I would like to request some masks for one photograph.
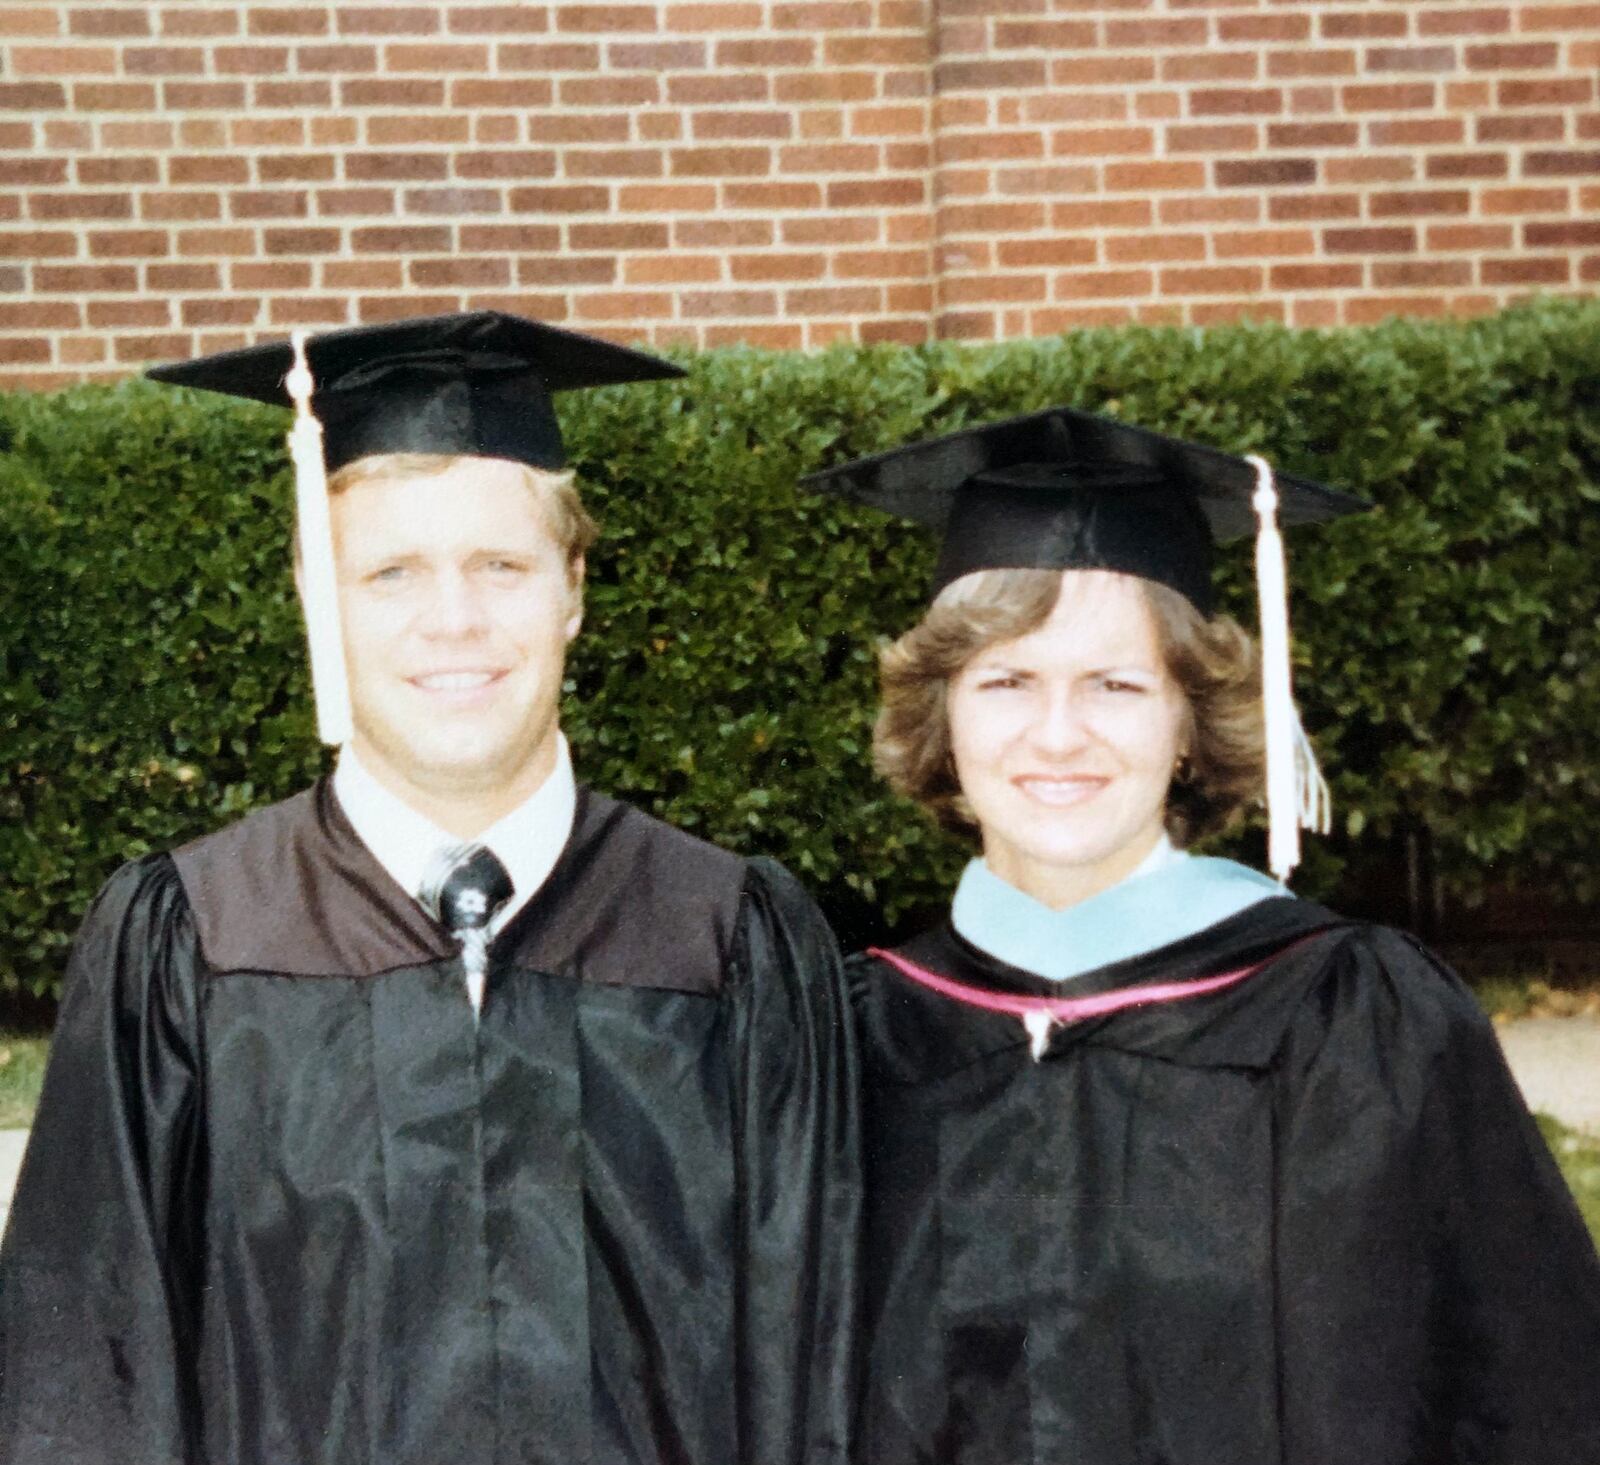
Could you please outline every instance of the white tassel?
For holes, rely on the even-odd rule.
[[[338,746],[350,741],[353,724],[339,612],[338,593],[321,425],[309,407],[314,386],[305,351],[307,332],[297,329],[292,337],[295,364],[284,382],[297,411],[288,439],[296,476],[297,512],[303,599],[319,733],[322,743]]]
[[[1022,1014],[1022,1022],[1029,1036],[1031,1054],[1035,1062],[1041,1061],[1048,1046],[1052,1029],[1056,1023],[1056,1018],[1047,1010],[1038,1009],[1028,1011]]]
[[[1247,459],[1256,469],[1257,485],[1252,501],[1259,520],[1256,559],[1267,771],[1266,799],[1269,829],[1268,865],[1274,877],[1284,883],[1300,860],[1300,828],[1327,832],[1331,810],[1329,794],[1294,703],[1290,659],[1285,550],[1277,522],[1278,496],[1271,467],[1262,457],[1252,455]]]

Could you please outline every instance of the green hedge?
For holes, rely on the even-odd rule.
[[[917,531],[795,492],[796,477],[819,464],[1062,401],[1241,450],[1377,500],[1383,512],[1290,539],[1301,700],[1333,784],[1339,829],[1308,867],[1301,889],[1328,889],[1353,859],[1422,829],[1448,887],[1469,898],[1490,882],[1542,882],[1587,898],[1600,892],[1600,488],[1600,306],[1544,303],[1471,324],[1403,323],[1330,335],[1251,327],[1109,330],[1000,346],[842,349],[811,357],[735,350],[692,357],[686,381],[563,397],[562,424],[605,534],[592,562],[586,630],[571,661],[566,720],[584,777],[709,838],[782,857],[839,911],[856,901],[893,915],[939,900],[965,853],[880,789],[869,769],[874,641],[914,618],[932,553]],[[290,593],[283,415],[132,383],[0,399],[0,648],[6,678],[0,690],[0,986],[49,991],[82,905],[120,860],[191,837],[301,786],[325,765],[312,733],[297,614]],[[1248,552],[1227,556],[1224,602],[1251,617]]]

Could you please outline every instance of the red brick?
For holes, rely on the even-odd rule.
[[[1372,267],[1372,284],[1383,289],[1403,288],[1444,288],[1466,286],[1472,284],[1472,263],[1466,260],[1408,260],[1404,261],[1376,261]]]
[[[221,217],[222,198],[215,190],[194,190],[190,191],[146,191],[139,194],[138,209],[140,218],[148,221],[187,222],[214,220]]]
[[[1267,145],[1273,148],[1340,148],[1353,147],[1359,142],[1360,132],[1358,124],[1351,122],[1323,122],[1319,123],[1274,123],[1267,126]]]
[[[160,12],[160,34],[190,37],[212,37],[239,34],[242,14],[236,6],[221,6],[204,8],[185,0],[185,4],[168,6]]]
[[[921,249],[885,250],[841,251],[834,256],[833,267],[836,277],[843,279],[880,279],[921,277],[928,273],[930,266],[927,251]]]
[[[610,320],[635,320],[670,316],[673,312],[673,297],[670,293],[635,292],[599,292],[580,296],[575,302],[575,313],[579,319],[595,321]]]
[[[665,167],[662,150],[652,148],[616,149],[589,149],[569,148],[562,153],[562,169],[568,178],[652,178],[661,176]]]
[[[1464,224],[1429,226],[1425,242],[1428,252],[1459,251],[1477,252],[1510,248],[1513,244],[1513,232],[1510,225]]]
[[[1459,8],[1453,7],[1434,10],[1422,10],[1417,13],[1418,34],[1425,36],[1486,34],[1502,33],[1509,30],[1511,25],[1511,11],[1504,6]]]
[[[0,362],[10,364],[47,363],[52,358],[49,338],[13,338],[0,338]],[[6,385],[11,385],[9,378]]]
[[[1588,4],[1538,5],[1524,4],[1519,8],[1518,19],[1520,29],[1525,32],[1554,31],[1578,31],[1600,28],[1600,5]]]
[[[404,6],[392,4],[361,6],[340,3],[334,7],[339,34],[382,35],[413,35],[438,33],[443,6]]]
[[[386,297],[380,296],[363,296],[356,300],[356,315],[358,320],[365,323],[374,323],[422,315],[450,313],[461,308],[462,303],[457,295],[420,296],[413,290],[402,295]],[[539,315],[538,310],[524,303],[512,304],[508,301],[504,308],[515,309],[516,313],[543,319],[553,318]],[[473,308],[495,308],[489,306]]]
[[[1359,218],[1361,210],[1361,195],[1353,193],[1317,193],[1301,195],[1283,194],[1272,196],[1268,202],[1269,218],[1279,222]]]
[[[1369,197],[1369,213],[1373,219],[1443,215],[1461,215],[1471,211],[1471,194],[1464,190],[1428,190],[1422,191],[1376,192]]]
[[[78,253],[78,237],[65,229],[34,229],[22,234],[8,230],[0,231],[0,259],[68,259]]]
[[[424,114],[420,116],[372,116],[366,120],[366,143],[380,147],[413,144],[466,144],[470,134],[470,119],[464,116]]]
[[[1051,156],[1109,156],[1133,154],[1151,154],[1154,150],[1154,133],[1149,127],[1104,127],[1076,129],[1056,129],[1050,133]],[[1012,156],[1027,156],[1031,154],[1012,154]]]
[[[1374,146],[1412,148],[1429,145],[1458,143],[1464,139],[1463,119],[1452,117],[1413,117],[1393,120],[1375,120],[1367,123],[1367,141]]]
[[[874,287],[798,288],[785,292],[785,303],[788,308],[801,314],[844,313],[858,314],[878,311],[882,305],[881,291]]]
[[[285,47],[246,45],[233,46],[217,46],[212,49],[212,60],[217,73],[222,75],[283,76],[289,71],[290,51]]]
[[[711,32],[722,30],[748,30],[761,28],[766,18],[766,11],[760,3],[688,3],[669,5],[665,12],[666,29],[680,31]]]
[[[118,71],[118,51],[116,47],[56,46],[38,46],[16,45],[10,48],[9,63],[12,74],[23,77],[58,76],[113,75]]]
[[[99,38],[128,38],[144,36],[151,34],[149,6],[128,6],[114,7],[101,4],[90,8],[76,8],[68,12],[68,30],[71,35]],[[42,9],[34,10],[15,7],[11,16],[0,21],[0,34],[54,34],[56,16]],[[59,4],[53,8],[57,13],[60,9]]]
[[[1535,188],[1531,187],[1516,188],[1485,189],[1480,196],[1480,209],[1487,214],[1522,214],[1555,212],[1566,213],[1570,204],[1569,190],[1564,186]]]
[[[1208,26],[1204,16],[1172,17],[1128,20],[1110,19],[1105,21],[1105,46],[1112,48],[1131,48],[1148,47],[1167,48],[1186,45],[1205,45],[1208,39]]]
[[[638,213],[663,213],[710,210],[716,208],[718,196],[715,184],[628,185],[624,184],[617,191],[617,206],[619,210]]]
[[[1435,84],[1430,82],[1384,84],[1355,84],[1344,87],[1341,93],[1342,105],[1349,111],[1390,111],[1432,108],[1436,104],[1437,92]]]
[[[1554,67],[1559,64],[1559,46],[1554,42],[1527,42],[1519,43],[1470,45],[1466,49],[1467,65],[1476,70],[1500,69],[1537,70]]]
[[[248,92],[244,82],[168,81],[161,86],[161,108],[165,111],[179,114],[209,111],[228,111],[244,109]],[[180,124],[180,135],[186,143],[204,145],[223,145],[226,140],[226,125],[219,120],[185,116]],[[215,132],[215,137],[203,138],[203,134]]]
[[[1052,57],[1050,64],[1050,82],[1059,87],[1110,85],[1132,85],[1155,80],[1156,63],[1153,57],[1137,55],[1116,56],[1082,56]]]
[[[1318,170],[1316,159],[1309,157],[1269,157],[1243,160],[1217,160],[1214,165],[1215,184],[1221,188],[1302,186],[1316,183]]]
[[[1407,17],[1404,13],[1376,12],[1358,13],[1323,13],[1320,17],[1320,34],[1327,39],[1402,38],[1407,32]]]
[[[259,182],[267,184],[299,181],[320,182],[331,181],[336,175],[336,161],[332,156],[286,153],[277,155],[258,156],[255,161]]]
[[[138,290],[138,270],[132,265],[95,265],[91,266],[37,266],[34,271],[34,288],[37,293],[49,294],[108,293],[126,293]]]
[[[1089,238],[1056,237],[1058,238],[1001,241],[995,246],[998,264],[1006,268],[1073,267],[1097,264],[1099,252],[1096,240]]]
[[[1588,103],[1594,98],[1594,81],[1592,77],[1551,77],[1534,80],[1503,81],[1498,84],[1497,97],[1500,105],[1508,107],[1559,106]]]
[[[804,344],[802,332],[798,326],[741,324],[726,326],[710,326],[703,332],[706,348],[744,346],[772,350],[797,350]]]
[[[1268,53],[1267,75],[1272,78],[1342,77],[1357,74],[1357,52],[1348,48],[1307,47]]]
[[[301,73],[316,73],[369,74],[380,70],[377,46],[362,44],[337,44],[298,47],[296,52],[297,68]]]
[[[1340,303],[1337,299],[1315,298],[1290,302],[1290,322],[1295,328],[1306,329],[1334,327],[1341,323]]]
[[[357,78],[341,81],[338,92],[342,106],[357,108],[366,107],[405,108],[444,106],[446,99],[446,90],[444,81],[420,79]],[[462,88],[501,85],[514,89],[528,104],[531,100],[524,84],[492,84],[479,81],[461,83]],[[458,105],[472,106],[478,103],[458,100]]]
[[[1185,195],[1166,197],[1160,201],[1159,218],[1163,225],[1179,225],[1259,222],[1261,211],[1261,197],[1252,194],[1218,195]]]
[[[557,170],[557,154],[551,149],[520,149],[510,150],[456,152],[451,159],[456,177],[464,179],[521,179],[554,177]]]
[[[242,261],[233,263],[229,268],[230,285],[236,289],[269,291],[276,290],[298,290],[310,288],[312,280],[312,266],[305,262],[274,261],[270,262]]]
[[[1196,116],[1251,115],[1275,115],[1282,112],[1284,104],[1283,91],[1278,88],[1196,88],[1190,92],[1190,114]]]
[[[1107,164],[1105,168],[1105,186],[1108,191],[1141,190],[1196,189],[1205,187],[1206,175],[1205,163],[1198,161],[1151,161]]]
[[[0,185],[16,186],[35,185],[58,185],[67,183],[67,160],[63,158],[46,158],[32,157],[10,158],[0,157]],[[114,183],[122,180],[108,177],[92,178],[83,176],[83,165],[87,162],[92,166],[97,160],[79,158],[79,182],[83,184],[94,183]],[[137,160],[148,165],[153,160]]]
[[[437,187],[404,190],[402,213],[432,217],[456,217],[472,214],[501,213],[505,202],[499,189],[490,188]]]
[[[716,177],[749,176],[771,173],[773,164],[771,150],[764,147],[704,147],[671,149],[669,153],[672,175],[679,177]]]
[[[558,285],[612,284],[616,281],[617,261],[609,256],[543,255],[518,261],[517,278],[519,284]]]
[[[153,85],[128,83],[80,83],[73,84],[72,101],[74,109],[79,112],[98,111],[145,112],[156,110],[158,92]]]
[[[699,140],[788,139],[793,132],[793,116],[789,111],[717,110],[696,112],[691,119],[694,137]]]
[[[826,271],[826,255],[776,253],[733,256],[729,262],[732,280],[741,283],[781,282],[820,279]]]
[[[854,108],[849,115],[850,133],[855,136],[879,137],[900,136],[925,136],[928,128],[927,110],[920,104]]]
[[[1600,173],[1600,150],[1563,150],[1559,151],[1535,151],[1524,154],[1523,173],[1526,178],[1573,176]]]
[[[22,301],[0,303],[0,330],[70,330],[79,328],[83,318],[82,308],[75,303],[60,301],[54,302]]]
[[[65,88],[60,84],[53,82],[0,82],[0,110],[36,111],[60,109],[66,106]]]
[[[1095,307],[1080,306],[1076,307],[1059,307],[1032,312],[1030,317],[1029,333],[1036,336],[1055,334],[1077,329],[1124,325],[1135,319],[1135,313],[1126,307],[1116,306]]]
[[[1437,154],[1427,158],[1425,168],[1428,179],[1499,178],[1507,176],[1509,169],[1508,155],[1502,153]]]
[[[337,228],[268,228],[263,231],[264,253],[271,256],[338,253],[342,247],[342,231]]]
[[[1154,291],[1154,276],[1151,270],[1086,270],[1065,272],[1054,277],[1051,297],[1057,300],[1100,299],[1146,296]]]
[[[363,152],[349,154],[345,159],[346,175],[352,181],[398,181],[441,180],[449,175],[450,156],[444,153],[426,152]]]
[[[309,211],[309,194],[304,190],[235,190],[228,195],[229,214],[236,220],[296,217],[305,217]]]
[[[1306,264],[1280,264],[1271,267],[1268,274],[1268,284],[1271,289],[1288,291],[1356,288],[1362,284],[1363,266],[1359,264],[1310,263]]]
[[[821,217],[784,219],[781,224],[781,238],[787,244],[814,244],[837,245],[874,243],[879,240],[881,231],[879,221],[873,216],[844,217],[829,214]]]
[[[180,303],[180,322],[187,326],[221,326],[225,325],[244,326],[255,324],[258,320],[262,303],[259,298],[229,297],[205,299],[187,299]]]
[[[353,229],[351,233],[351,247],[355,252],[363,254],[379,254],[390,253],[406,255],[449,252],[451,245],[451,233],[448,227],[439,226],[396,225],[392,226],[371,226]]]
[[[126,75],[154,76],[203,75],[206,69],[206,51],[200,47],[164,46],[128,47],[122,51],[122,69]]]
[[[1265,14],[1261,15],[1224,15],[1217,18],[1217,35],[1219,40],[1225,43],[1240,41],[1303,41],[1310,36],[1310,20],[1308,16],[1295,14]]]
[[[33,193],[28,200],[29,218],[42,221],[125,219],[133,216],[131,197],[125,193],[97,193],[67,192],[63,193]]]
[[[610,192],[607,188],[581,185],[565,186],[522,187],[511,190],[508,202],[512,212],[541,213],[601,212],[609,208]]]
[[[349,303],[341,297],[313,297],[299,295],[287,298],[274,298],[267,303],[270,323],[277,326],[294,325],[338,326],[346,324],[350,321]]]
[[[451,6],[446,13],[446,30],[456,34],[494,35],[542,31],[549,28],[549,13],[547,9],[536,9],[524,4],[502,4],[498,5],[467,5]]]
[[[1417,247],[1416,229],[1410,227],[1381,227],[1327,228],[1323,230],[1323,244],[1325,252],[1332,254],[1365,254],[1414,253]]]
[[[221,288],[221,276],[219,268],[213,264],[152,264],[146,266],[144,272],[146,288],[175,293],[202,290],[217,290]]]
[[[985,273],[978,275],[947,278],[941,283],[940,297],[946,304],[1025,303],[1039,302],[1048,298],[1046,277],[1041,275],[1015,276]]]
[[[1189,323],[1198,326],[1234,324],[1250,321],[1283,321],[1287,310],[1282,302],[1250,298],[1241,300],[1197,302],[1188,307]]]
[[[707,284],[720,282],[722,278],[721,263],[717,256],[703,255],[648,255],[627,260],[624,265],[623,283],[633,285]]]
[[[210,227],[181,230],[177,231],[178,254],[190,258],[207,256],[224,257],[246,255],[254,252],[256,245],[253,231],[241,228]]]
[[[1105,257],[1108,264],[1117,265],[1205,260],[1207,253],[1206,235],[1160,231],[1156,232],[1109,237],[1105,241]]]
[[[491,225],[463,224],[459,231],[459,247],[463,252],[500,251],[519,253],[557,251],[561,243],[561,231],[558,225],[523,224]],[[441,229],[439,233],[444,241],[436,251],[430,245],[429,252],[442,252],[449,249],[449,231]]]
[[[1100,122],[1125,120],[1129,113],[1129,100],[1125,94],[1088,92],[1065,94],[1052,92],[1022,99],[1024,120],[1031,123],[1048,122]],[[973,125],[986,125],[986,120],[981,117]]]
[[[1484,260],[1480,262],[1481,282],[1487,285],[1564,285],[1570,282],[1572,261],[1566,256]]]
[[[1147,200],[1125,198],[1072,202],[1058,201],[1051,204],[1050,226],[1057,230],[1112,228],[1135,228],[1149,225],[1153,216],[1152,204]]]
[[[463,73],[488,71],[490,58],[488,46],[480,44],[446,43],[409,44],[391,43],[384,50],[384,69],[390,72],[459,75]],[[501,47],[502,53],[513,48]]]
[[[749,248],[767,245],[773,242],[773,225],[769,220],[700,218],[680,220],[673,225],[672,236],[675,247],[702,248]]]
[[[331,107],[334,93],[332,83],[324,80],[305,79],[299,80],[258,81],[252,84],[251,92],[253,104],[256,108],[307,111],[325,111]]]
[[[1006,50],[1015,49],[1061,51],[1094,49],[1099,43],[1097,23],[1091,20],[1029,20],[1025,21],[997,19],[994,23],[993,34],[995,48]]]
[[[1455,46],[1435,45],[1428,46],[1408,45],[1384,47],[1380,46],[1369,47],[1365,53],[1365,70],[1377,72],[1450,72],[1457,68],[1458,58]]]
[[[727,72],[718,74],[673,76],[667,79],[667,100],[678,105],[694,105],[767,101],[771,93],[771,78],[759,72],[737,73]]]
[[[452,287],[503,287],[511,283],[510,262],[503,258],[477,258],[426,259],[410,261],[409,269],[412,283],[425,288]]]
[[[327,217],[382,214],[394,213],[395,196],[393,190],[380,188],[316,189],[315,196],[318,214]]]
[[[669,232],[666,224],[642,223],[572,224],[569,233],[569,241],[572,248],[582,250],[665,250],[670,246]]]
[[[89,327],[96,329],[131,327],[152,328],[163,328],[171,325],[171,313],[168,300],[101,300],[88,302],[87,319]]]
[[[718,41],[715,53],[715,62],[718,66],[764,68],[807,66],[815,64],[815,43],[801,38],[773,38],[769,37]]]
[[[556,27],[560,31],[594,33],[625,32],[647,32],[657,30],[656,8],[646,5],[587,5],[564,3],[555,8]]]
[[[1351,157],[1331,157],[1323,160],[1324,177],[1327,183],[1338,186],[1349,184],[1400,183],[1412,181],[1416,175],[1416,160],[1410,153],[1392,154],[1378,153]]]
[[[1260,72],[1259,57],[1255,52],[1218,50],[1162,56],[1160,64],[1161,79],[1170,82],[1214,81],[1248,81],[1256,79]]]
[[[562,104],[582,107],[637,106],[648,105],[659,102],[659,80],[652,76],[595,76],[562,79],[559,86],[559,97]]]
[[[1559,222],[1526,222],[1523,227],[1523,240],[1528,247],[1566,248],[1600,246],[1600,221],[1592,220],[1567,220]]]
[[[921,178],[885,178],[869,180],[840,180],[827,184],[827,203],[830,208],[886,208],[920,206],[926,202],[927,186]]]
[[[1216,294],[1260,290],[1263,278],[1263,269],[1258,266],[1214,266],[1191,268],[1176,267],[1160,271],[1161,290],[1165,294],[1184,294],[1193,293]]]
[[[1310,229],[1270,229],[1265,230],[1221,231],[1211,235],[1216,259],[1269,258],[1316,254],[1318,240]]]
[[[941,92],[964,90],[998,91],[1016,88],[1037,88],[1046,85],[1046,67],[1043,59],[1018,59],[1014,60],[940,61],[935,66],[936,85]]]

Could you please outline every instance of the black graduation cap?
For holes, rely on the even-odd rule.
[[[683,376],[682,369],[658,358],[592,337],[500,312],[480,311],[354,327],[308,337],[305,347],[315,387],[311,408],[323,425],[326,465],[330,472],[366,455],[402,452],[472,455],[511,459],[549,470],[564,467],[565,456],[550,396],[556,391]],[[290,344],[282,340],[150,369],[150,379],[291,407],[284,381],[294,361]]]
[[[988,568],[1097,568],[1123,571],[1172,587],[1210,614],[1213,544],[1254,533],[1257,468],[1246,458],[1075,409],[1056,407],[856,460],[803,478],[802,486],[852,499],[939,530],[944,538],[931,594],[967,573]],[[1364,501],[1301,478],[1278,475],[1279,519],[1287,524],[1325,521],[1371,507]]]

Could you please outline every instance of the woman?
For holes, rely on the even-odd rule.
[[[947,529],[932,610],[884,654],[878,764],[894,786],[981,842],[943,925],[853,964],[866,1085],[868,1367],[859,1456],[871,1465],[1241,1465],[1600,1461],[1600,1262],[1505,1069],[1492,1032],[1460,982],[1406,935],[1341,919],[1240,865],[1184,852],[1258,796],[1263,768],[1258,661],[1246,634],[1209,612],[1210,537],[1238,530],[1256,478],[1244,462],[1060,410],[859,463],[812,482],[924,517]],[[1286,518],[1317,518],[1345,506],[1311,484],[1285,487]]]

